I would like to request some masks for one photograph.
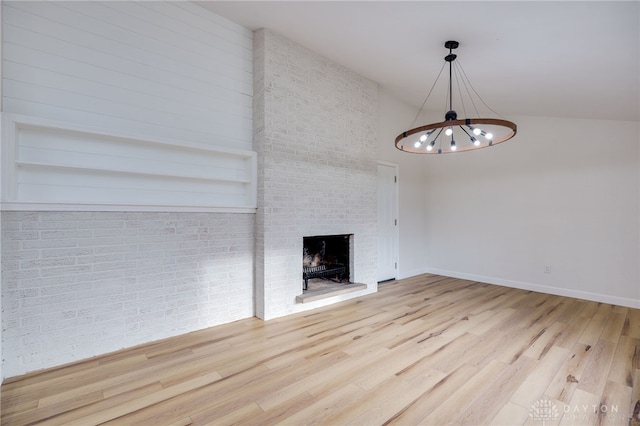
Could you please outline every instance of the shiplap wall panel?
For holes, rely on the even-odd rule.
[[[194,4],[182,2],[3,2],[3,107],[16,129],[4,143],[4,149],[15,164],[4,162],[13,175],[7,178],[5,203],[38,203],[188,206],[250,209],[255,207],[255,156],[253,151],[252,70],[252,32]],[[190,144],[211,147],[209,151],[189,148]],[[152,143],[160,139],[169,143]]]
[[[251,56],[252,34],[249,30],[192,5],[162,2],[4,2],[3,7],[3,63],[4,103],[6,112],[78,123],[85,125],[128,132],[135,135],[168,137],[243,149],[252,149],[252,67]]]
[[[163,111],[159,109],[141,106],[134,106],[115,101],[103,99],[73,92],[14,81],[9,81],[4,88],[4,95],[9,98],[15,98],[21,96],[30,102],[44,105],[48,105],[54,98],[59,104],[72,105],[82,110],[99,109],[103,115],[111,117],[118,117],[123,119],[132,118],[149,124],[162,126],[169,125],[194,132],[206,133],[212,123],[208,120],[213,114],[204,112],[196,111],[191,114],[182,113],[178,115],[169,111]],[[234,138],[237,134],[236,127],[245,128],[242,118],[229,116],[227,123],[219,123],[220,127],[219,136],[225,139]],[[241,136],[251,137],[251,131]]]
[[[172,2],[94,2],[90,4],[86,2],[71,2],[59,3],[47,2],[49,7],[40,5],[36,2],[29,2],[11,3],[13,17],[19,10],[29,14],[27,28],[32,28],[31,22],[37,20],[39,25],[37,32],[65,39],[81,30],[86,36],[98,36],[88,40],[69,40],[80,46],[90,46],[114,56],[127,56],[128,51],[114,51],[111,46],[139,48],[143,54],[165,59],[170,63],[177,61],[190,65],[201,66],[212,71],[218,71],[223,75],[232,75],[236,71],[241,70],[251,74],[251,33],[234,24],[236,30],[241,29],[242,37],[229,37],[230,31],[217,35],[217,26],[204,27],[207,31],[195,30],[194,25],[198,16],[193,14],[183,15],[184,21],[178,20],[175,12],[179,11]],[[171,21],[162,25],[162,20],[168,17],[171,13]],[[6,21],[14,21],[15,25],[19,25],[19,20],[7,17]],[[216,61],[209,61],[211,54],[215,54]],[[97,47],[91,44],[98,42]],[[202,54],[209,51],[209,55]]]
[[[197,16],[192,13],[184,13],[179,9],[171,6],[171,9],[155,7],[153,3],[146,2],[136,3],[130,7],[122,2],[108,2],[104,6],[123,13],[127,18],[146,22],[153,28],[163,28],[161,41],[163,45],[169,43],[181,48],[187,43],[189,50],[197,54],[204,49],[215,49],[220,57],[226,61],[234,60],[234,58],[245,59],[251,58],[252,37],[235,38],[227,38],[231,33],[213,33],[208,22],[198,26]],[[246,60],[240,60],[234,62],[238,68],[250,73],[253,71]],[[241,55],[237,54],[237,50],[229,48],[228,41],[241,46],[245,49],[240,51]],[[176,24],[187,19],[192,25],[186,26],[176,26]],[[218,68],[226,74],[227,67]]]
[[[133,63],[140,74],[146,73],[148,77],[142,80],[117,70],[129,66],[125,63],[119,64],[113,60],[109,65],[113,70],[107,70],[103,67],[89,66],[80,59],[89,57],[81,52],[71,61],[79,66],[70,70],[68,58],[61,62],[53,47],[45,53],[26,47],[9,48],[5,78],[10,81],[18,81],[40,85],[47,85],[66,90],[78,92],[94,97],[119,100],[133,92],[139,95],[128,100],[129,103],[149,106],[149,99],[162,102],[154,108],[162,107],[171,112],[179,111],[183,115],[191,114],[200,109],[211,119],[220,123],[225,122],[220,115],[231,117],[237,116],[246,120],[251,117],[251,97],[245,96],[238,98],[241,102],[231,103],[236,92],[213,85],[207,85],[202,91],[194,90],[194,86],[187,80],[178,82],[175,88],[153,80],[152,71],[147,65]],[[7,26],[8,30],[23,40],[32,40],[34,44],[47,45],[47,36],[34,36],[26,30]],[[47,69],[36,68],[43,58],[47,58]],[[72,47],[63,46],[59,47],[68,57]],[[121,77],[117,81],[113,80],[113,72],[118,72]],[[82,78],[86,71],[90,71],[91,79]],[[189,92],[189,98],[184,100],[184,92]],[[205,71],[204,80],[209,75]]]
[[[176,109],[203,110],[209,110],[208,119],[223,122],[217,113],[226,112],[229,116],[246,117],[251,114],[251,99],[245,99],[243,103],[229,103],[226,99],[225,92],[210,92],[205,94],[200,92],[190,94],[189,103],[182,101],[178,95],[179,89],[147,81],[141,82],[129,77],[122,79],[120,85],[115,85],[106,73],[99,69],[92,73],[93,81],[81,79],[71,75],[49,70],[39,69],[24,63],[9,62],[5,63],[5,78],[18,82],[29,83],[41,86],[48,84],[71,91],[80,91],[86,95],[95,97],[102,96],[106,99],[116,101],[127,95],[129,91],[135,91],[139,93],[137,97],[131,100],[132,104],[138,106],[147,106],[152,105],[159,99],[163,102],[155,107],[171,111]],[[23,58],[26,63],[28,58]]]
[[[24,47],[38,46],[38,49],[68,59],[94,64],[103,68],[115,70],[126,69],[135,73],[145,72],[152,78],[165,82],[168,77],[165,73],[195,80],[204,84],[248,94],[251,90],[251,81],[245,77],[251,75],[249,70],[232,68],[233,64],[225,60],[223,64],[199,64],[194,60],[195,54],[188,55],[183,51],[181,56],[186,57],[181,60],[149,52],[141,48],[113,41],[102,36],[98,36],[88,33],[81,41],[77,40],[77,29],[55,25],[48,20],[37,17],[33,18],[27,14],[19,11],[11,11],[6,19],[15,19],[7,27],[13,40],[19,40],[20,45]],[[33,25],[33,21],[39,21],[37,31],[26,25]]]
[[[187,20],[191,23],[191,28],[197,28],[205,31],[229,42],[243,47],[242,52],[234,49],[229,49],[227,44],[221,45],[221,49],[227,50],[236,55],[241,52],[241,56],[245,59],[249,59],[253,57],[252,51],[253,47],[253,33],[249,31],[239,33],[237,24],[225,18],[213,13],[202,13],[202,8],[194,2],[178,2],[170,2],[170,7],[163,8],[163,12],[172,17],[177,17],[182,20]],[[253,72],[253,66],[249,70]]]

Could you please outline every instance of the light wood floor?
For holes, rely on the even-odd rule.
[[[280,424],[383,425],[499,424],[512,425],[599,424],[640,425],[640,310],[428,275],[382,285],[378,293],[316,310],[266,322],[248,319],[7,381],[1,388],[2,424],[92,425],[101,423],[124,425]]]

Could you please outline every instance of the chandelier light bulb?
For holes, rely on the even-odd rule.
[[[477,147],[478,146],[480,145],[480,141],[474,137],[471,137],[471,141],[473,145]]]
[[[481,129],[477,128],[473,128],[473,134],[477,136],[478,136],[482,133]]]
[[[428,145],[426,149],[428,150],[426,151],[431,151],[433,148],[434,147],[430,144],[431,145]]]
[[[453,131],[454,130],[450,127],[445,130],[445,135],[450,136],[452,135]]]
[[[419,148],[421,146],[421,142],[420,141],[416,141],[414,144],[415,149],[416,148]]]
[[[485,136],[486,139],[489,140],[493,139],[493,134],[489,132],[490,133],[486,133]]]
[[[423,134],[420,138],[420,140],[419,138],[420,142],[424,142],[426,141],[428,137],[427,134]],[[418,147],[417,145],[416,147]]]
[[[451,145],[451,151],[456,151],[457,148],[456,145],[455,141],[452,138]]]

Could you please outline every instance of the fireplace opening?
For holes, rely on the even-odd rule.
[[[303,271],[303,290],[309,290],[309,280],[319,281],[317,280],[327,281],[335,283],[350,283],[350,254],[351,250],[350,245],[353,234],[346,234],[342,235],[327,235],[303,237],[303,251],[302,255]]]

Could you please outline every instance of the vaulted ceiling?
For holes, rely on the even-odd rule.
[[[412,105],[420,106],[441,68],[448,50],[443,47],[446,40],[457,40],[461,45],[455,53],[474,87],[488,105],[504,116],[528,115],[640,121],[640,2],[586,1],[470,1],[354,1],[350,2],[330,1],[203,1],[201,6],[253,30],[268,28],[380,84],[382,89]]]

